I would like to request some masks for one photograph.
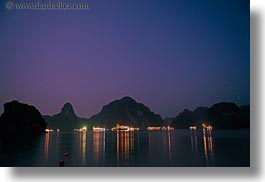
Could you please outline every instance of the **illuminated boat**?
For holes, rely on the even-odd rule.
[[[117,124],[116,127],[111,128],[111,131],[130,131],[130,127],[129,126],[125,126]]]
[[[80,129],[82,133],[83,132],[87,132],[87,127],[84,127]]]
[[[76,132],[87,132],[87,127],[83,127],[81,128],[77,128],[73,130]]]
[[[207,130],[208,131],[212,131],[213,127],[210,125],[202,124],[202,128]]]
[[[93,125],[93,132],[105,132],[106,129],[105,128],[95,127]]]
[[[54,132],[54,130],[52,129],[45,129],[45,132]]]
[[[150,126],[146,129],[149,131],[161,130],[161,127]]]
[[[174,128],[169,126],[165,126],[167,127],[162,127],[162,130],[165,131],[169,131],[174,130]]]
[[[190,126],[189,129],[192,130],[196,130],[198,128],[195,126]]]
[[[139,131],[141,129],[137,128],[130,127],[129,130],[130,131]]]

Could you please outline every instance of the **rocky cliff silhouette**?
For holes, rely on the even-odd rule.
[[[87,124],[87,119],[78,117],[75,113],[73,107],[70,103],[66,103],[62,108],[60,113],[50,116],[46,115],[42,117],[47,121],[48,125],[48,126],[46,127],[55,129],[57,128],[63,131],[73,131],[74,128],[80,128]]]
[[[21,103],[17,101],[11,101],[13,102],[5,103],[4,106],[4,113],[1,115],[0,120],[0,126],[1,128],[0,135],[14,135],[18,137],[22,135],[26,135],[37,134],[44,132],[47,124],[43,118],[42,117],[40,112],[33,106]]]
[[[107,105],[103,106],[102,110],[97,114],[91,117],[88,121],[88,123],[90,123],[94,125],[97,125],[102,127],[111,128],[117,124],[126,125],[128,125],[132,127],[137,127],[141,129],[145,129],[149,126],[160,126],[164,124],[164,123],[160,115],[156,114],[149,109],[148,107],[141,103],[137,103],[135,100],[130,97],[125,97],[121,99],[113,101]]]
[[[230,129],[245,128],[249,128],[250,126],[250,105],[247,105],[239,107],[236,104],[227,102],[223,102],[215,104],[213,106],[209,108],[205,107],[199,107],[193,111],[191,111],[186,109],[173,119],[171,125],[175,127],[176,128],[185,128],[185,129],[192,125],[196,125],[200,127],[203,123],[211,124],[214,128]]]

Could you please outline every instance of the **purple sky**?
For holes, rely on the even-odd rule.
[[[163,116],[175,116],[185,108],[194,109],[198,106],[209,106],[221,101],[230,101],[241,105],[250,103],[250,80],[249,1],[245,0],[199,0],[86,0],[93,5],[91,11],[65,11],[15,10],[9,11],[4,9],[4,2],[0,2],[0,101],[1,105],[14,99],[34,105],[44,114],[53,114],[58,113],[64,103],[71,102],[79,116],[87,117],[99,112],[102,106],[115,99],[130,96],[150,107],[151,110]],[[74,2],[85,2],[80,0]],[[0,112],[4,111],[2,106]]]

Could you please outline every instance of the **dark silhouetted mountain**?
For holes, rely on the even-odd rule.
[[[215,128],[233,129],[234,128],[249,128],[250,118],[250,106],[243,106],[239,108],[236,104],[232,103],[224,102],[220,103],[218,103],[209,108],[205,107],[199,107],[193,111],[185,110],[178,115],[178,116],[173,119],[172,124],[175,128],[187,128],[192,125],[194,125],[201,126],[203,122],[204,123],[210,124]]]
[[[78,117],[75,113],[73,107],[70,103],[66,103],[61,110],[61,112],[52,116],[48,116],[46,115],[42,117],[47,121],[48,125],[47,128],[51,128],[55,129],[58,128],[63,131],[73,131],[74,128],[80,128],[86,125],[87,119],[81,118]]]
[[[239,108],[236,104],[232,103],[228,103],[224,102],[213,105],[210,109],[210,117],[209,119],[213,122],[215,122],[211,124],[215,127],[222,128],[237,128],[240,121],[240,115]]]
[[[70,103],[66,103],[61,110],[61,112],[52,116],[54,118],[58,118],[62,119],[61,118],[65,119],[74,120],[77,118],[78,118],[74,111],[73,107]]]
[[[172,117],[173,118],[169,117],[164,118],[163,120],[166,125],[170,125],[172,122],[174,118]]]
[[[202,120],[201,121],[207,120],[209,119],[208,115],[209,117],[209,108],[205,107],[199,107],[193,111],[193,119],[197,121],[198,121]]]
[[[146,129],[146,127],[151,126],[159,126],[163,125],[163,120],[162,120],[160,115],[154,113],[147,107],[143,104],[142,103],[138,103],[133,99],[129,97],[125,97],[123,98],[112,102],[107,105],[103,106],[101,112],[93,116],[89,119],[89,123],[91,123],[94,125],[100,126],[102,127],[111,128],[117,124],[128,125],[132,127],[137,127],[141,129]]]
[[[1,115],[0,120],[0,124],[1,130],[0,135],[6,135],[6,134],[18,136],[24,135],[23,136],[34,134],[38,134],[44,132],[46,128],[47,123],[45,121],[42,117],[40,112],[33,106],[28,105],[26,104],[20,103],[17,101],[11,101],[13,102],[5,103],[4,106],[4,113]]]
[[[244,128],[250,128],[250,121],[249,123],[250,119],[250,105],[244,105],[239,108],[240,110],[239,109],[240,115],[240,121],[242,121],[242,124]]]
[[[191,125],[195,125],[196,123],[194,121],[193,116],[193,112],[187,109],[184,110],[184,111],[180,113],[177,117],[172,120],[172,124],[171,125],[177,128],[187,128],[187,126]]]

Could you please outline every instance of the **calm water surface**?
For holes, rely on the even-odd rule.
[[[250,134],[249,130],[216,130],[211,133],[200,130],[195,131],[185,130],[175,130],[173,131],[147,131],[125,132],[107,132],[97,133],[93,132],[81,133],[75,132],[45,133],[39,137],[33,139],[16,142],[8,142],[0,141],[0,166],[58,166],[58,161],[65,160],[65,166],[73,167],[76,166],[80,167],[91,166],[178,166],[176,167],[189,166],[250,166]],[[70,154],[68,157],[63,156],[66,151]]]

